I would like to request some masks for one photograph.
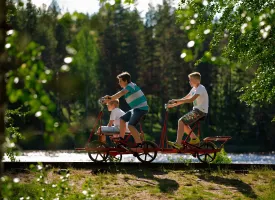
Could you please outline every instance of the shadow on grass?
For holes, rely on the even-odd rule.
[[[118,171],[111,169],[105,171],[102,173],[108,173],[115,174],[120,173],[126,175],[132,175],[136,177],[136,179],[130,178],[126,176],[124,177],[124,181],[130,185],[131,185],[130,181],[142,182],[150,186],[157,186],[162,193],[173,193],[173,192],[178,190],[179,186],[178,182],[172,179],[164,178],[159,178],[156,176],[160,175],[164,175],[168,173],[162,170],[140,169],[129,169],[125,168],[127,169],[121,169]]]
[[[197,177],[201,179],[203,179],[202,180],[215,183],[221,185],[230,186],[235,188],[245,196],[256,200],[257,196],[250,185],[245,183],[242,181],[237,179],[227,178],[222,177],[218,176],[206,175],[208,176],[202,175],[201,175]]]
[[[144,179],[151,181],[155,181],[158,182],[158,187],[161,192],[166,193],[171,193],[179,189],[179,185],[175,180],[166,178],[162,179],[157,177],[157,175],[164,175],[168,172],[151,170],[142,169],[138,170],[134,170],[136,171],[130,170],[132,171],[128,171],[125,173],[130,174],[135,176],[138,178],[137,181],[145,181]]]

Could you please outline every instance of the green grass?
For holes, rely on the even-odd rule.
[[[44,199],[53,199],[59,197],[59,199],[75,199],[79,200],[84,199],[101,199],[105,200],[114,199],[144,199],[148,200],[155,199],[188,199],[192,200],[207,199],[255,199],[266,200],[275,199],[275,171],[267,169],[261,169],[252,170],[247,174],[236,174],[233,172],[224,171],[214,172],[200,172],[192,170],[185,171],[153,170],[140,170],[128,169],[130,170],[118,169],[110,170],[105,173],[92,173],[88,170],[80,170],[70,169],[70,176],[66,177],[66,173],[62,175],[55,173],[56,169],[53,169],[46,172],[39,182],[37,179],[44,173],[35,171],[27,174],[21,173],[14,173],[8,172],[4,174],[12,179],[16,177],[20,178],[20,182],[14,185],[12,189],[13,196],[8,199],[20,199],[20,197],[30,197],[30,199],[39,199],[41,196]]]

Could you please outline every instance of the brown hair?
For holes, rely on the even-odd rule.
[[[121,74],[117,75],[118,80],[120,77],[123,81],[127,81],[129,84],[131,81],[131,75],[127,72],[122,72]]]
[[[194,72],[188,75],[189,79],[191,77],[196,79],[200,81],[201,81],[201,74],[198,72]]]
[[[119,99],[116,99],[109,102],[110,105],[115,105],[115,107],[119,107]]]

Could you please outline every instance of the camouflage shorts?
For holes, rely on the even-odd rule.
[[[201,118],[205,117],[207,114],[203,112],[198,109],[195,109],[191,111],[186,114],[180,118],[181,122],[182,120],[184,124],[189,125],[193,124],[194,123],[200,119]]]

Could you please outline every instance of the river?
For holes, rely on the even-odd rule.
[[[86,153],[81,153],[73,151],[22,151],[20,156],[16,156],[16,161],[27,162],[91,162],[91,161]],[[246,153],[238,154],[228,153],[228,156],[232,159],[232,163],[255,164],[275,164],[275,152],[268,153]],[[180,162],[184,162],[186,160],[193,162],[198,162],[198,160],[190,155],[180,154],[164,154],[158,153],[157,157],[153,162],[159,163],[176,162],[174,163]],[[131,155],[123,155],[122,162],[139,162],[136,158]],[[3,162],[10,162],[9,158],[5,154]]]

